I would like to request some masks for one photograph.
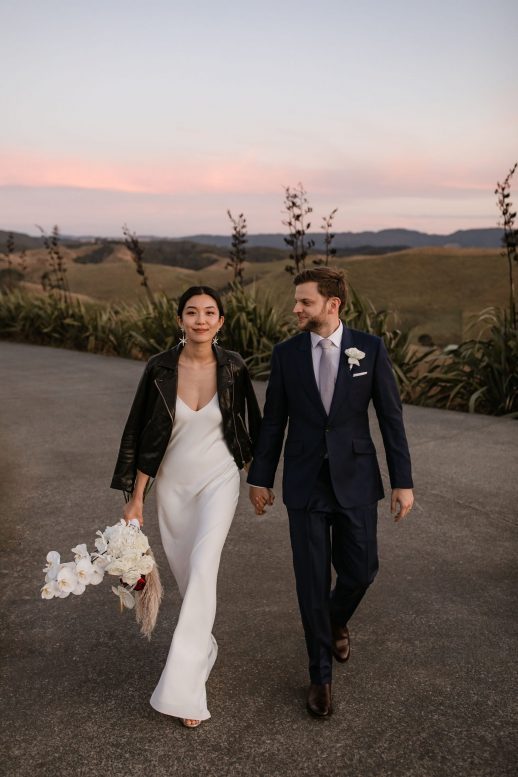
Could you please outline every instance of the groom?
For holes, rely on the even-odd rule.
[[[288,512],[297,593],[309,660],[310,683],[306,707],[311,714],[324,718],[332,713],[332,659],[345,663],[350,653],[348,623],[378,570],[377,543],[377,503],[384,495],[375,449],[369,430],[368,405],[373,401],[383,439],[392,490],[391,508],[397,522],[409,512],[413,503],[410,457],[403,422],[400,398],[386,349],[381,338],[342,326],[339,316],[346,302],[346,286],[342,272],[326,267],[304,270],[295,277],[295,308],[300,333],[274,347],[261,431],[248,476],[251,501],[259,515],[273,500],[273,485],[288,420],[288,433],[284,449],[283,499]],[[331,563],[336,571],[336,584],[331,592]]]

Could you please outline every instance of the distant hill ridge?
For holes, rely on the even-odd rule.
[[[338,249],[370,246],[375,247],[391,247],[395,246],[413,248],[446,246],[472,248],[492,248],[501,246],[503,230],[499,228],[486,228],[480,229],[459,230],[448,235],[429,234],[418,231],[402,229],[388,229],[377,231],[351,232],[340,232],[335,234],[333,246]],[[248,236],[248,244],[252,246],[261,246],[275,248],[286,248],[283,233],[266,233]],[[206,234],[199,234],[183,238],[199,243],[206,243],[216,246],[226,247],[230,245],[230,236],[222,236]],[[324,250],[324,238],[322,233],[308,233],[307,237],[314,240],[316,250]]]
[[[447,235],[431,234],[413,230],[401,229],[388,229],[377,231],[351,232],[337,232],[332,245],[337,249],[366,248],[370,246],[374,248],[404,247],[413,248],[447,246],[469,248],[496,248],[501,246],[503,230],[499,228],[474,229],[459,230]],[[198,234],[179,238],[169,238],[141,235],[140,239],[144,242],[176,242],[181,241],[211,246],[225,249],[230,247],[231,235]],[[247,246],[260,248],[286,249],[283,233],[265,233],[263,234],[249,234]],[[23,233],[13,232],[16,250],[42,247],[41,237],[34,237]],[[109,241],[123,242],[122,237],[102,238],[91,236],[62,236],[63,244],[91,243]],[[324,250],[323,233],[308,233],[308,239],[314,239],[316,251]],[[4,252],[9,230],[0,230],[0,252]]]

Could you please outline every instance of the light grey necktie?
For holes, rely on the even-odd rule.
[[[329,414],[335,386],[335,379],[332,356],[331,355],[334,345],[330,339],[322,338],[318,344],[322,351],[320,359],[319,372],[319,390],[323,405],[326,410],[327,414]]]

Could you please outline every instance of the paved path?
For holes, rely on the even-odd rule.
[[[93,545],[94,532],[119,518],[122,496],[108,488],[121,431],[142,365],[127,360],[0,342],[2,439],[1,456],[3,583],[2,682],[3,774],[13,777],[107,775],[111,777],[231,776],[272,777],[323,775],[330,777],[502,777],[516,773],[516,736],[513,725],[513,665],[517,653],[512,614],[517,526],[518,426],[514,421],[409,407],[404,409],[415,469],[417,507],[405,525],[393,525],[385,502],[380,508],[380,574],[352,623],[352,659],[335,670],[336,714],[328,721],[311,720],[305,712],[305,654],[294,592],[286,516],[280,501],[264,520],[253,517],[244,491],[222,560],[216,633],[221,653],[207,688],[212,719],[195,731],[186,731],[175,720],[154,712],[147,702],[166,658],[179,603],[162,553],[152,502],[147,509],[146,530],[159,558],[167,592],[156,631],[150,644],[139,637],[130,613],[120,614],[106,582],[78,597],[46,602],[39,598],[45,554],[55,548],[69,559],[69,549],[80,541]]]

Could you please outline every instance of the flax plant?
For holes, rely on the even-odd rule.
[[[136,234],[136,233],[130,231],[127,225],[125,224],[122,229],[125,240],[124,239],[125,244],[129,251],[135,266],[137,274],[142,277],[141,284],[145,289],[148,299],[151,304],[155,304],[155,298],[150,286],[148,278],[145,270],[143,258],[144,254],[144,249],[140,243]]]
[[[57,292],[65,305],[70,304],[71,300],[69,284],[68,283],[66,261],[61,249],[59,227],[55,224],[50,235],[40,226],[36,225],[41,234],[43,243],[47,253],[47,268],[43,273],[41,277],[41,282],[43,290],[51,294]]]
[[[336,249],[332,247],[332,243],[336,235],[331,231],[334,218],[337,212],[338,208],[334,208],[328,216],[322,217],[322,223],[321,228],[324,233],[324,237],[325,257],[318,257],[313,260],[313,264],[328,266],[330,258],[336,255]]]
[[[225,267],[233,271],[233,283],[243,285],[244,262],[246,261],[247,223],[243,213],[240,213],[237,218],[233,217],[230,210],[227,210],[227,214],[232,224],[232,230],[231,247],[229,253],[229,260]]]
[[[286,217],[281,223],[288,228],[288,237],[284,237],[284,241],[290,250],[289,258],[294,262],[284,268],[288,273],[295,274],[305,267],[305,261],[311,248],[315,245],[314,240],[307,238],[307,232],[312,224],[306,220],[313,211],[302,183],[299,183],[297,187],[285,187],[285,197],[284,201]]]
[[[509,296],[509,307],[510,323],[512,327],[516,328],[518,324],[515,297],[515,290],[513,274],[513,266],[518,260],[518,231],[514,226],[516,215],[510,198],[511,180],[518,166],[516,162],[509,172],[503,183],[497,182],[497,186],[495,190],[497,197],[497,204],[502,216],[499,226],[502,226],[504,230],[502,241],[504,248],[503,255],[507,258],[508,264]]]

